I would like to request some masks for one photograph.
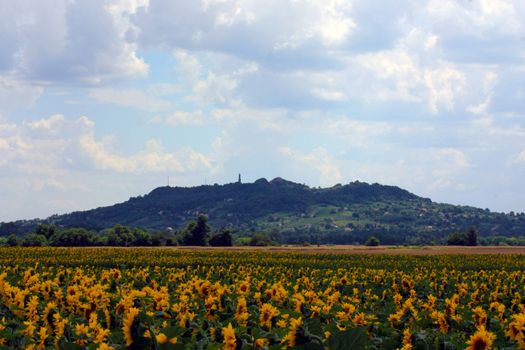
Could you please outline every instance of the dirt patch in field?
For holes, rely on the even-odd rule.
[[[428,255],[451,254],[525,254],[525,246],[480,246],[474,247],[452,246],[429,246],[415,247],[393,246],[386,246],[372,247],[348,245],[322,245],[320,246],[287,246],[265,247],[190,247],[175,247],[169,249],[186,250],[200,250],[221,251],[244,252],[252,251],[267,252],[274,252],[313,253],[320,253],[325,254],[329,253],[336,254],[377,254],[400,255]]]

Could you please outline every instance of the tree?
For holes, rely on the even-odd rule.
[[[448,245],[473,246],[475,246],[478,244],[477,239],[477,234],[474,228],[470,227],[466,233],[454,233],[449,236],[447,242]]]
[[[457,245],[462,246],[466,244],[466,238],[464,234],[458,233],[454,233],[450,235],[447,240],[447,245]]]
[[[37,228],[35,232],[36,234],[45,236],[47,240],[56,232],[56,228],[53,226],[45,224],[38,224]]]
[[[203,214],[199,214],[196,222],[193,221],[188,224],[185,235],[183,239],[184,245],[197,246],[206,246],[207,244],[208,235],[211,230],[208,224],[208,220],[207,216]]]
[[[10,234],[7,238],[7,245],[12,247],[17,246],[20,244],[19,239],[17,235],[15,234]]]
[[[132,233],[134,237],[133,245],[136,246],[151,246],[152,244],[152,238],[151,234],[147,231],[143,230],[139,228],[134,228],[132,232]]]
[[[232,237],[231,230],[228,229],[224,229],[210,238],[209,243],[210,246],[218,246],[216,247],[225,246],[231,246],[233,245],[232,241]]]
[[[117,225],[110,229],[107,235],[107,244],[110,246],[131,246],[135,238],[131,231],[127,226]]]
[[[27,247],[31,247],[46,246],[48,242],[45,236],[40,234],[31,233],[27,235],[26,235],[23,241],[22,242],[22,246]]]
[[[366,246],[379,246],[380,242],[379,239],[373,236],[370,236],[365,243]]]
[[[466,235],[466,245],[471,246],[477,246],[477,234],[474,228],[472,227],[470,227],[467,232]]]
[[[75,247],[82,246],[93,246],[101,244],[100,239],[95,232],[87,230],[83,228],[69,228],[71,229],[60,230],[56,232],[51,236],[49,240],[49,244],[53,246]]]
[[[276,242],[272,241],[269,235],[264,233],[254,233],[249,243],[250,246],[263,246],[276,245]]]

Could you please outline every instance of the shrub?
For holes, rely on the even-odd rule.
[[[230,230],[226,229],[211,237],[209,241],[209,245],[212,246],[232,246],[232,235]]]
[[[366,246],[379,246],[380,242],[379,239],[373,236],[370,236],[365,243]]]
[[[22,246],[26,247],[30,247],[47,246],[48,244],[47,240],[45,236],[40,234],[31,233],[27,235],[26,235],[23,240],[22,242]]]

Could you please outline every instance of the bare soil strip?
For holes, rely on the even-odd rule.
[[[195,250],[200,251],[204,250],[215,251],[247,252],[251,251],[258,252],[308,253],[333,254],[376,254],[399,255],[428,255],[451,254],[525,254],[525,246],[478,246],[474,247],[454,246],[425,246],[419,247],[391,246],[383,246],[373,247],[349,245],[323,245],[319,246],[284,246],[262,247],[174,247],[168,249],[185,250]]]

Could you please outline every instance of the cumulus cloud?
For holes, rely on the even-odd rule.
[[[5,118],[18,107],[23,107],[30,108],[41,95],[44,92],[42,87],[32,85],[8,75],[4,76],[0,72],[0,119]]]
[[[314,149],[309,153],[303,153],[284,146],[281,150],[282,155],[286,156],[292,162],[301,169],[308,168],[315,169],[318,173],[318,183],[324,186],[331,186],[344,180],[343,176],[340,170],[335,157],[323,147],[318,147]]]
[[[479,78],[495,63],[519,62],[515,58],[523,57],[524,5],[516,1],[481,0],[463,3],[451,0],[445,2],[430,0],[418,3],[401,1],[391,5],[381,4],[381,11],[374,2],[314,1],[303,2],[209,1],[187,3],[178,1],[152,0],[130,17],[137,30],[138,41],[142,47],[173,50],[182,72],[193,79],[191,86],[195,96],[207,96],[201,100],[223,105],[243,103],[251,107],[281,107],[305,110],[313,105],[351,103],[355,100],[406,103],[425,105],[433,115],[466,110],[474,113],[483,109],[487,96],[480,100],[479,95],[485,88],[479,84]],[[258,69],[256,74],[234,76],[231,62],[256,64]],[[203,53],[215,59],[200,60]],[[171,21],[172,16],[177,16],[180,21]]]
[[[0,12],[0,22],[3,23],[0,53],[0,72],[14,72],[17,76],[34,81],[54,83],[74,82],[84,84],[96,84],[115,79],[144,76],[148,70],[148,66],[137,54],[137,44],[127,39],[130,22],[123,20],[136,10],[138,6],[108,6],[105,2],[99,1],[90,2],[58,0],[44,3],[37,1],[23,0],[4,3]]]
[[[438,159],[446,161],[450,161],[455,165],[459,167],[468,167],[469,163],[465,154],[460,150],[452,148],[446,148],[438,151],[437,155]]]
[[[321,48],[337,47],[345,43],[351,36],[356,27],[356,23],[349,14],[351,8],[346,2],[337,0],[297,2],[291,1],[271,1],[263,3],[256,1],[215,1],[195,2],[151,0],[149,6],[139,9],[132,22],[140,29],[139,40],[146,47],[166,45],[186,49],[212,49],[250,59],[265,55],[276,56],[288,51],[300,51],[309,46],[311,52],[311,42],[317,43],[318,47],[314,50],[321,54]],[[177,21],[171,20],[175,16]]]
[[[150,112],[168,111],[175,108],[175,104],[168,100],[149,94],[143,90],[135,89],[98,88],[89,90],[89,97],[105,104],[113,104],[125,107],[129,107]]]
[[[152,122],[157,123],[162,123],[169,126],[174,127],[185,125],[203,125],[205,120],[205,114],[201,111],[195,111],[191,112],[183,111],[177,111],[165,117],[158,117],[153,119]]]
[[[47,170],[55,169],[61,171],[69,168],[82,169],[86,171],[93,169],[108,170],[127,173],[169,172],[180,173],[202,169],[211,168],[211,161],[208,157],[189,148],[185,148],[174,152],[166,151],[159,140],[150,140],[143,150],[135,154],[126,154],[113,150],[113,145],[109,142],[95,138],[95,123],[90,119],[84,116],[73,120],[67,119],[62,115],[53,115],[48,118],[0,128],[0,143],[4,168],[12,170],[20,169],[27,170],[34,167],[37,172],[43,165]]]
[[[525,163],[525,150],[521,151],[516,157],[515,155],[514,162],[517,163]]]

